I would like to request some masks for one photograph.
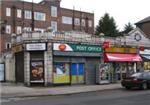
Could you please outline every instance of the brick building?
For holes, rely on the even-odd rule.
[[[141,29],[147,36],[149,39],[150,37],[150,16],[148,17],[147,17],[143,19],[136,23],[134,24]]]
[[[2,0],[0,4],[1,4],[0,9],[0,14],[1,20],[0,24],[1,28],[0,29],[1,33],[0,44],[0,52],[7,51],[11,48],[11,36],[15,34],[21,34],[22,32],[35,31],[44,31],[50,27],[54,31],[59,32],[74,31],[85,32],[91,34],[94,32],[94,14],[92,13],[85,12],[72,9],[61,8],[60,5],[61,0],[44,0],[39,3],[35,3],[16,0],[9,0],[11,1]]]

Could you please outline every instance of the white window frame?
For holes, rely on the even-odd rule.
[[[17,31],[17,34],[21,34],[22,32],[22,27],[21,26],[17,26],[16,31],[17,29],[16,33]]]
[[[32,30],[32,28],[30,27],[24,27],[23,31],[24,30],[26,32],[31,32]]]
[[[53,32],[57,32],[57,21],[51,21],[51,26],[53,30]]]
[[[11,8],[8,8],[7,6],[6,11],[6,16],[11,16]]]
[[[72,25],[72,17],[62,16],[62,23],[65,24]]]
[[[21,18],[22,16],[22,10],[21,9],[17,9],[17,18]]]
[[[28,10],[25,10],[24,14],[24,18],[27,19],[31,19],[32,17],[32,12]]]
[[[11,25],[6,25],[6,32],[7,34],[11,34]]]
[[[85,19],[82,19],[81,21],[81,25],[85,27]]]
[[[45,31],[43,28],[34,28],[34,31],[38,31],[42,33]]]
[[[57,17],[57,7],[55,6],[51,6],[51,16],[53,17]]]
[[[34,19],[36,20],[43,21],[47,20],[44,18],[46,18],[46,14],[44,13],[38,12],[34,12]]]
[[[92,27],[92,20],[89,20],[88,22],[88,26],[91,27]]]
[[[12,46],[10,42],[6,42],[5,45],[5,49],[10,49]]]
[[[74,24],[78,26],[80,25],[80,19],[79,18],[75,18],[75,20]]]

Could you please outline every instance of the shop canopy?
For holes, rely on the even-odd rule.
[[[148,60],[150,60],[150,55],[141,55],[143,59]]]
[[[125,62],[135,62],[142,61],[141,56],[140,58],[139,54],[115,54],[117,53],[114,54],[110,53],[112,54],[108,53],[105,53],[104,56],[104,60],[105,62],[112,61]]]

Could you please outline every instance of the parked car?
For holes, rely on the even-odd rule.
[[[136,87],[140,89],[144,89],[143,90],[150,88],[150,72],[138,72],[140,73],[136,73],[132,75],[129,77],[124,78],[121,82],[121,85],[127,89],[132,89],[130,88]]]

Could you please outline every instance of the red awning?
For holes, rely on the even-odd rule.
[[[105,53],[104,56],[104,60],[105,62],[112,61],[121,61],[122,62],[126,61],[129,62],[127,61],[134,62],[142,61],[141,56],[140,58],[139,54],[114,54],[110,53],[112,54],[108,53]]]

